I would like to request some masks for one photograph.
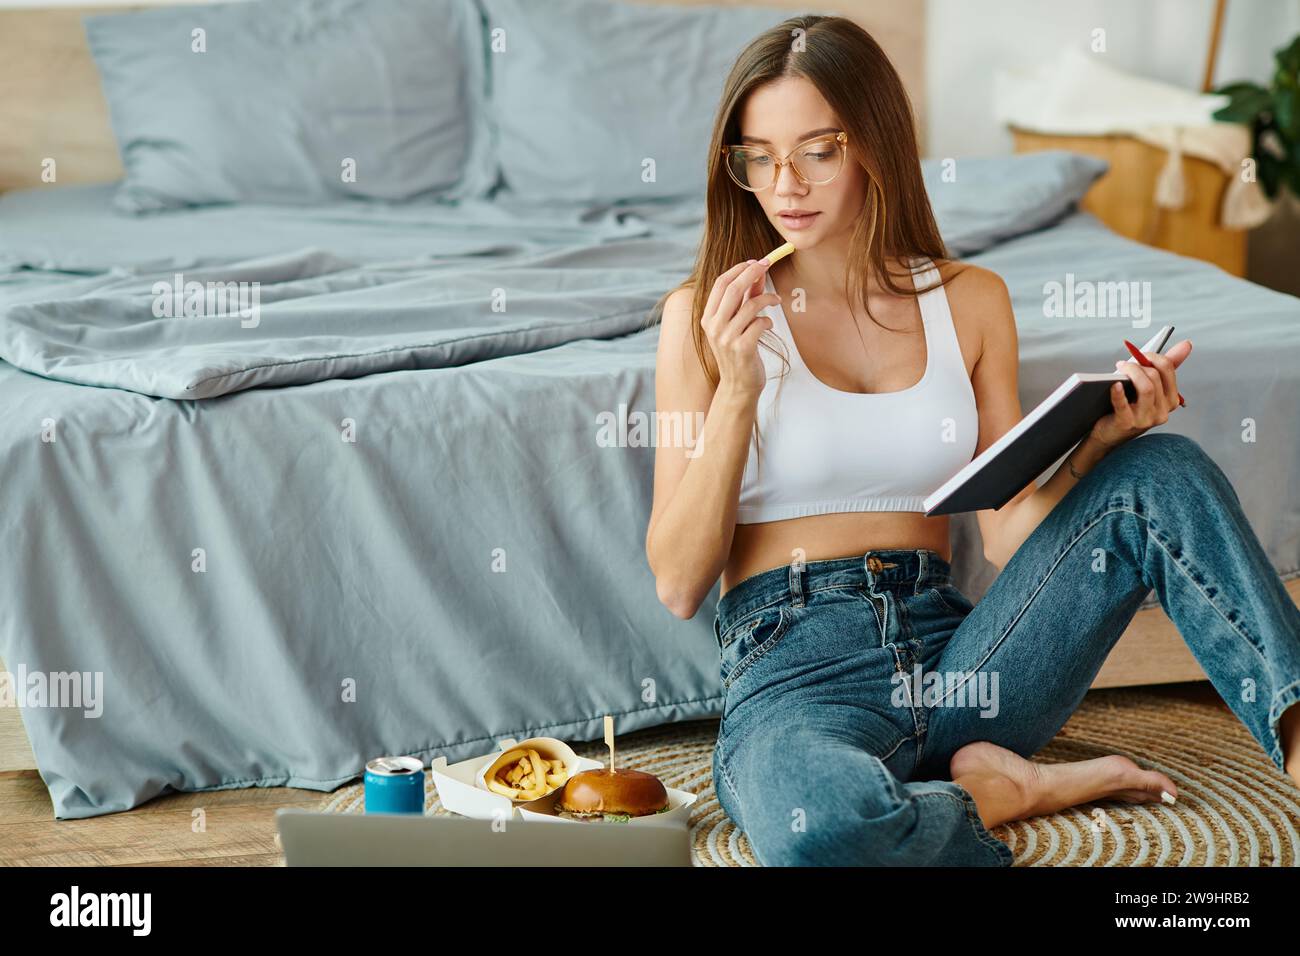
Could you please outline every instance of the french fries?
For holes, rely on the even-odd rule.
[[[544,758],[533,748],[511,750],[504,756],[495,771],[488,774],[485,783],[490,790],[516,801],[532,801],[546,795],[567,782],[569,771],[560,758],[550,759]]]
[[[788,241],[770,252],[764,257],[772,266],[781,259],[795,251],[795,247]]]

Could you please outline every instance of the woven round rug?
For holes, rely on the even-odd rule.
[[[1110,800],[1078,805],[1062,812],[1001,825],[991,831],[1012,846],[1017,866],[1300,866],[1300,789],[1276,768],[1231,711],[1206,686],[1190,694],[1175,688],[1111,689],[1091,691],[1060,733],[1033,760],[1045,763],[1069,762],[1118,753],[1169,776],[1179,788],[1177,804],[1133,804]],[[654,773],[667,786],[700,794],[690,818],[693,859],[698,866],[757,866],[745,836],[721,809],[713,791],[711,765],[719,721],[709,719],[662,726],[619,736],[619,765]],[[340,788],[322,800],[320,809],[327,812],[363,812],[363,785],[359,782]],[[579,755],[603,761],[608,754],[603,741],[570,743]],[[426,771],[426,813],[438,815],[451,813],[442,807]]]

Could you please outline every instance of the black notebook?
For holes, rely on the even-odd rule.
[[[1070,376],[1047,398],[924,501],[925,515],[932,516],[1000,508],[1087,435],[1097,421],[1114,409],[1108,392],[1115,381],[1122,381],[1129,402],[1136,401],[1137,395],[1131,380],[1121,371],[1109,373],[1077,373]],[[1143,352],[1162,352],[1172,333],[1174,326],[1165,326],[1142,348]]]

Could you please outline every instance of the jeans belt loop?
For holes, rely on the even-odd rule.
[[[798,558],[790,564],[789,579],[789,585],[793,607],[803,607],[805,602],[803,579],[804,564],[802,558]]]

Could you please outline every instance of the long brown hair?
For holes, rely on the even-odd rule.
[[[692,332],[695,349],[708,380],[716,387],[719,377],[701,323],[714,280],[738,262],[760,258],[783,241],[754,196],[734,185],[726,171],[722,145],[740,142],[739,114],[746,97],[761,84],[785,77],[803,77],[812,83],[831,106],[848,136],[848,158],[861,166],[868,178],[867,199],[857,220],[847,265],[845,293],[851,309],[859,301],[873,322],[867,302],[870,275],[876,274],[885,288],[895,295],[917,295],[935,286],[917,290],[908,272],[894,273],[887,268],[886,258],[923,257],[936,260],[948,258],[922,178],[913,111],[900,77],[877,42],[852,20],[837,16],[803,15],[787,19],[755,38],[741,53],[726,80],[715,120],[707,161],[706,214],[703,235],[692,272],[681,287],[693,287]],[[670,290],[654,305],[649,324],[657,323]]]

